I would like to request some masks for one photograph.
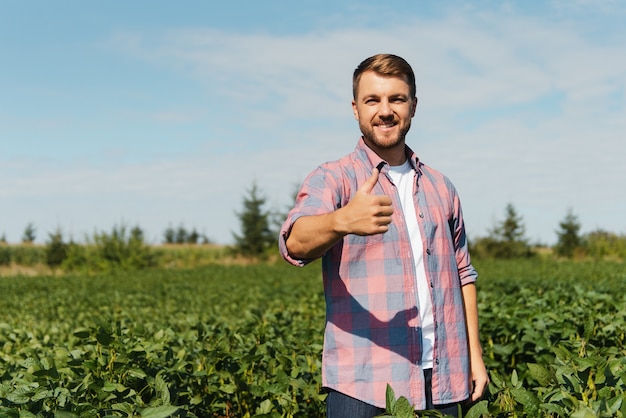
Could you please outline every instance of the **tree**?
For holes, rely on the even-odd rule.
[[[170,225],[164,232],[164,242],[167,244],[174,244],[175,242],[175,235],[176,233],[173,227]]]
[[[49,233],[49,239],[46,245],[45,251],[46,257],[46,262],[50,267],[54,268],[60,266],[67,257],[68,253],[68,244],[64,242],[61,230],[62,229],[58,228],[54,233]]]
[[[22,238],[22,242],[25,243],[31,243],[35,241],[36,237],[36,228],[35,228],[33,223],[31,221],[26,227],[23,234]]]
[[[4,232],[0,237],[0,244],[7,244],[7,240],[6,235]]]
[[[490,230],[487,237],[478,239],[476,243],[472,247],[472,251],[479,256],[498,258],[515,258],[528,257],[533,255],[525,235],[525,226],[522,218],[517,212],[513,204],[509,203],[505,208],[505,219]]]
[[[505,219],[495,228],[494,233],[502,242],[507,242],[511,243],[516,242],[521,242],[526,243],[527,241],[524,236],[525,234],[525,226],[522,218],[517,212],[512,203],[507,203],[505,210]]]
[[[188,238],[189,234],[185,228],[182,224],[180,224],[176,231],[175,238],[175,243],[178,244],[183,244],[188,242]]]
[[[273,245],[276,239],[270,228],[270,212],[264,210],[263,207],[266,203],[266,199],[261,193],[254,182],[243,200],[243,208],[242,212],[236,214],[240,221],[241,227],[241,235],[234,233],[233,234],[238,252],[247,256],[262,256],[268,248]]]
[[[558,239],[555,250],[558,255],[570,258],[573,257],[575,250],[581,247],[582,242],[579,233],[581,226],[576,215],[574,215],[572,209],[568,209],[565,219],[559,223],[560,229],[556,231]]]
[[[197,244],[200,239],[200,235],[197,231],[196,228],[193,228],[191,232],[188,234],[187,239],[187,243],[192,244]]]

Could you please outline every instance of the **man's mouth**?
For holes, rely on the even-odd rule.
[[[382,130],[388,130],[394,128],[397,124],[394,122],[388,122],[386,123],[380,123],[376,125],[376,127]]]

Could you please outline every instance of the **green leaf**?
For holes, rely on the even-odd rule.
[[[395,413],[395,406],[396,402],[395,395],[394,391],[390,384],[387,384],[386,389],[386,411],[391,414]]]
[[[503,379],[502,379],[497,371],[493,370],[491,372],[490,370],[490,375],[491,381],[493,384],[497,389],[501,389],[505,387],[506,386]]]
[[[114,340],[112,334],[113,333],[108,331],[103,328],[99,328],[97,333],[96,336],[97,341],[105,347],[110,345]]]
[[[595,412],[590,408],[585,406],[571,414],[570,417],[573,418],[596,418],[597,416]]]
[[[236,385],[232,384],[226,384],[221,386],[220,387],[220,391],[225,393],[228,394],[234,394],[237,389]]]
[[[35,391],[36,392],[32,395],[31,400],[32,402],[36,402],[47,398],[52,398],[53,396],[53,391],[51,390],[39,389]]]
[[[530,375],[537,381],[540,385],[545,387],[549,385],[552,379],[550,372],[543,366],[539,364],[533,363],[527,363],[529,370]]]
[[[106,381],[102,387],[102,390],[105,392],[114,392],[117,388],[117,383]]]
[[[57,418],[78,418],[78,415],[74,414],[70,412],[64,411],[57,411],[54,413],[54,417]]]
[[[521,404],[525,406],[525,411],[531,416],[535,416],[539,404],[539,400],[530,392],[525,389],[521,388],[511,388],[511,393],[516,401]]]
[[[415,414],[414,410],[410,403],[409,403],[408,399],[402,396],[396,401],[395,407],[394,414],[397,418],[414,418]]]
[[[158,373],[155,379],[156,391],[162,402],[166,405],[170,403],[170,394],[168,386],[166,382],[162,377],[162,373]]]
[[[466,418],[481,418],[485,416],[489,416],[488,404],[488,400],[482,400],[471,407],[464,416]]]
[[[165,405],[157,407],[150,408],[146,408],[141,411],[141,418],[165,418],[169,417],[178,411],[179,409],[178,407],[169,405]]]
[[[542,403],[540,406],[542,410],[543,411],[551,413],[554,415],[559,416],[567,416],[567,410],[561,406],[555,403]]]
[[[142,379],[147,377],[147,374],[141,369],[137,368],[133,368],[128,371],[128,375],[133,377]]]
[[[260,404],[258,408],[257,406],[255,413],[258,415],[263,414],[269,414],[273,409],[273,405],[270,399],[264,399]]]
[[[117,403],[112,405],[112,409],[118,411],[124,412],[130,416],[134,415],[135,409],[130,403],[126,402],[121,402],[123,403]]]
[[[6,399],[13,403],[20,405],[21,404],[27,404],[30,400],[30,396],[31,390],[26,386],[18,386],[11,392],[7,393]]]

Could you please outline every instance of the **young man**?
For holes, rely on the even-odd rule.
[[[307,177],[280,232],[279,245],[283,257],[292,264],[302,266],[321,256],[327,309],[322,374],[323,385],[328,390],[327,417],[372,417],[384,412],[387,383],[391,385],[397,397],[405,396],[417,410],[437,409],[446,414],[457,415],[458,404],[479,399],[488,382],[479,339],[475,281],[478,276],[470,261],[460,202],[454,186],[444,175],[422,163],[405,142],[417,104],[414,73],[405,59],[389,54],[379,54],[364,60],[354,72],[352,108],[362,134],[355,150],[341,159],[321,165]]]

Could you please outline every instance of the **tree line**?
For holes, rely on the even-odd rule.
[[[51,267],[62,265],[88,263],[88,258],[93,257],[134,268],[154,266],[153,256],[145,239],[143,230],[138,226],[130,228],[123,225],[114,227],[111,232],[97,232],[87,239],[86,245],[79,245],[71,239],[67,242],[60,229],[48,234],[46,242],[46,258]],[[239,232],[233,232],[234,245],[229,247],[229,254],[264,259],[276,251],[276,242],[279,228],[287,213],[267,208],[267,199],[255,182],[243,197],[241,211],[236,212],[240,226]],[[607,258],[626,259],[626,236],[598,229],[582,235],[579,218],[570,207],[556,228],[557,243],[549,249],[554,256],[568,258]],[[545,246],[531,243],[526,234],[525,221],[511,202],[505,206],[503,219],[496,221],[493,227],[489,228],[485,236],[469,239],[470,251],[474,258],[510,259],[535,257]],[[210,244],[211,240],[195,228],[188,230],[182,224],[177,227],[170,226],[163,232],[162,244]],[[30,222],[23,231],[22,242],[27,244],[36,241],[36,227]],[[6,235],[0,236],[0,244],[6,244]]]
[[[189,230],[183,225],[181,223],[178,227],[168,226],[163,233],[162,242],[164,244],[211,244],[214,242],[205,234],[201,233],[194,227]],[[37,237],[37,230],[33,222],[29,222],[25,228],[20,241],[24,244],[33,244]],[[58,237],[63,235],[61,229],[57,228],[54,232],[48,234],[50,240],[54,237],[58,238]],[[8,244],[6,235],[4,232],[0,237],[0,244]],[[138,225],[133,228],[140,230],[143,236],[143,232]],[[70,238],[69,242],[73,242],[73,238]]]
[[[603,258],[612,257],[626,260],[626,235],[613,233],[599,229],[585,234],[581,234],[581,223],[570,207],[556,229],[557,243],[550,248],[554,256],[568,258]],[[525,222],[512,203],[507,203],[504,212],[504,218],[487,231],[487,235],[469,240],[471,256],[478,258],[511,259],[535,257],[544,246],[532,244],[526,235]],[[237,214],[241,225],[241,234],[234,234],[236,245],[243,254],[257,256],[276,246],[276,239],[280,224],[287,214],[265,208],[266,199],[254,183],[243,198],[243,210]]]

